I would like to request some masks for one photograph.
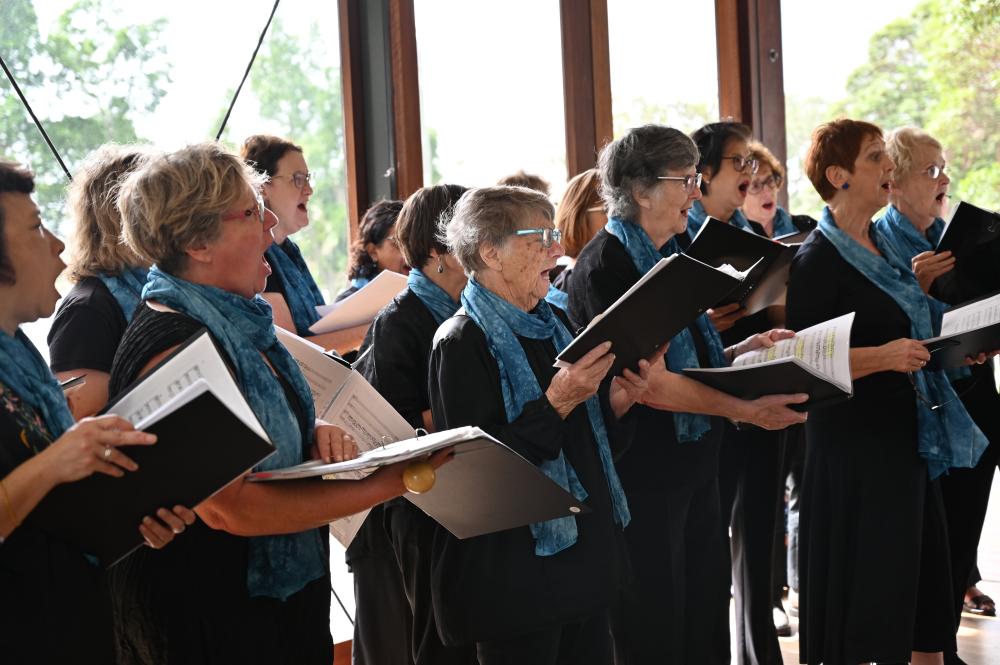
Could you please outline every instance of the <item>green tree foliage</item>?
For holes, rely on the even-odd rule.
[[[133,114],[151,112],[158,105],[169,77],[159,37],[164,25],[163,20],[144,25],[121,26],[113,24],[114,13],[106,0],[79,0],[61,15],[43,39],[32,0],[5,0],[0,9],[0,51],[70,170],[89,152],[105,142],[130,142],[139,140],[132,121]],[[37,198],[44,217],[59,233],[67,232],[62,226],[66,178],[5,77],[0,83],[0,157],[29,164],[37,173],[38,189]]]
[[[336,57],[328,51],[329,47],[314,28],[307,40],[286,31],[280,19],[276,17],[249,77],[249,88],[259,104],[259,115],[273,131],[302,146],[313,178],[314,193],[309,203],[310,227],[294,236],[320,287],[329,293],[337,291],[346,281],[346,264],[348,255],[345,157],[340,72]],[[245,88],[233,114],[238,114],[241,105],[254,102]],[[246,137],[233,135],[227,128],[224,139],[238,145]],[[218,117],[220,121],[226,110],[223,106]],[[218,126],[218,121],[211,131],[214,136]]]

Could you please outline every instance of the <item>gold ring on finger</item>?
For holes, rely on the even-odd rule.
[[[112,450],[110,446],[105,446],[103,454],[103,459],[105,460],[109,460],[112,454]]]

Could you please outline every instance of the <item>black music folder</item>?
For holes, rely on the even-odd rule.
[[[764,237],[710,217],[704,223],[685,253],[690,256],[715,268],[727,263],[739,271],[750,271],[741,287],[728,294],[721,300],[710,306],[719,306],[739,302],[749,316],[773,304],[783,304],[788,280],[790,266],[798,247]],[[792,234],[797,238],[800,234]]]
[[[556,366],[562,367],[575,362],[593,348],[608,340],[612,342],[611,351],[616,357],[609,375],[618,376],[626,367],[637,372],[639,360],[647,358],[713,305],[740,286],[743,275],[736,276],[715,268],[683,254],[676,254],[660,261],[603,313],[595,317],[590,323],[557,357]]]
[[[996,241],[1000,236],[1000,214],[976,206],[961,200],[952,211],[935,252],[951,251],[955,257],[960,258],[973,253],[979,246]]]
[[[940,336],[922,341],[931,353],[931,359],[928,364],[928,369],[945,369],[963,366],[967,357],[976,357],[981,353],[988,353],[1000,348],[1000,294],[994,294],[951,309],[944,314]]]
[[[151,446],[121,446],[121,450],[139,465],[139,469],[118,479],[98,472],[80,481],[56,486],[31,513],[31,519],[40,527],[96,556],[104,566],[111,566],[144,543],[138,527],[142,518],[162,507],[170,508],[179,504],[192,508],[275,452],[273,447],[242,394],[209,334],[203,329],[131,387],[107,411],[130,420],[139,429],[156,434],[159,440]]]
[[[280,470],[251,474],[250,480],[261,482],[284,481],[306,478],[351,478],[357,472],[412,459],[420,459],[436,450],[453,446],[454,458],[436,470],[436,481],[432,489],[422,494],[406,493],[405,497],[456,537],[464,539],[556,518],[589,512],[589,508],[546,476],[538,467],[477,427],[460,427],[391,443],[366,451],[354,460],[329,464],[314,461]]]

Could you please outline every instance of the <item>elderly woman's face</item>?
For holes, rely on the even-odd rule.
[[[907,174],[893,182],[891,187],[893,201],[913,222],[926,223],[942,215],[942,209],[947,198],[950,180],[943,170],[946,163],[940,148],[927,144],[916,147],[911,156],[911,168]],[[939,171],[938,177],[931,177],[936,166]]]
[[[263,255],[274,241],[272,231],[278,220],[274,213],[265,207],[263,223],[260,219],[257,196],[248,190],[238,206],[222,215],[222,233],[210,246],[212,250],[212,285],[248,298],[263,291],[267,278],[271,273],[271,269]]]
[[[761,164],[757,173],[753,176],[749,190],[742,208],[747,218],[767,226],[774,218],[777,210],[776,193],[781,184],[777,184],[776,177],[768,164]]]
[[[640,225],[653,227],[659,232],[651,235],[673,236],[685,232],[687,225],[687,215],[695,200],[702,198],[700,188],[694,187],[688,188],[685,182],[673,179],[671,180],[660,180],[642,196],[636,198],[640,208]],[[679,169],[668,169],[661,175],[673,178],[682,178],[696,175],[696,165],[692,165],[687,168]]]
[[[855,161],[853,173],[847,176],[849,189],[841,191],[852,199],[875,211],[887,205],[890,192],[890,186],[893,164],[886,151],[883,139],[878,136],[870,136],[862,141],[860,152]]]
[[[710,181],[707,190],[706,198],[715,201],[717,207],[735,210],[744,204],[753,175],[749,161],[752,156],[747,140],[732,137],[726,144],[718,173],[705,173]],[[742,163],[742,170],[737,170],[737,163]]]
[[[310,173],[302,153],[291,149],[277,162],[275,174],[264,187],[264,193],[268,206],[278,218],[278,225],[275,230],[283,238],[295,233],[309,224],[308,203],[314,190],[306,179]],[[299,188],[295,182],[299,182],[303,185]]]
[[[558,258],[564,254],[560,243],[553,241],[549,247],[545,248],[542,233],[533,233],[522,235],[514,235],[509,237],[499,253],[501,269],[497,276],[502,284],[497,293],[516,306],[526,311],[533,309],[546,295],[550,286],[549,273],[555,266]],[[554,229],[554,223],[541,214],[537,214],[523,221],[519,227],[521,231],[528,230]]]

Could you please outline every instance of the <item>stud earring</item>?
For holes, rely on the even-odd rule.
[[[439,256],[438,259],[437,273],[440,274],[444,273],[445,270],[442,257]]]
[[[842,186],[843,191],[844,190],[848,190],[849,188],[849,183],[845,182]]]

